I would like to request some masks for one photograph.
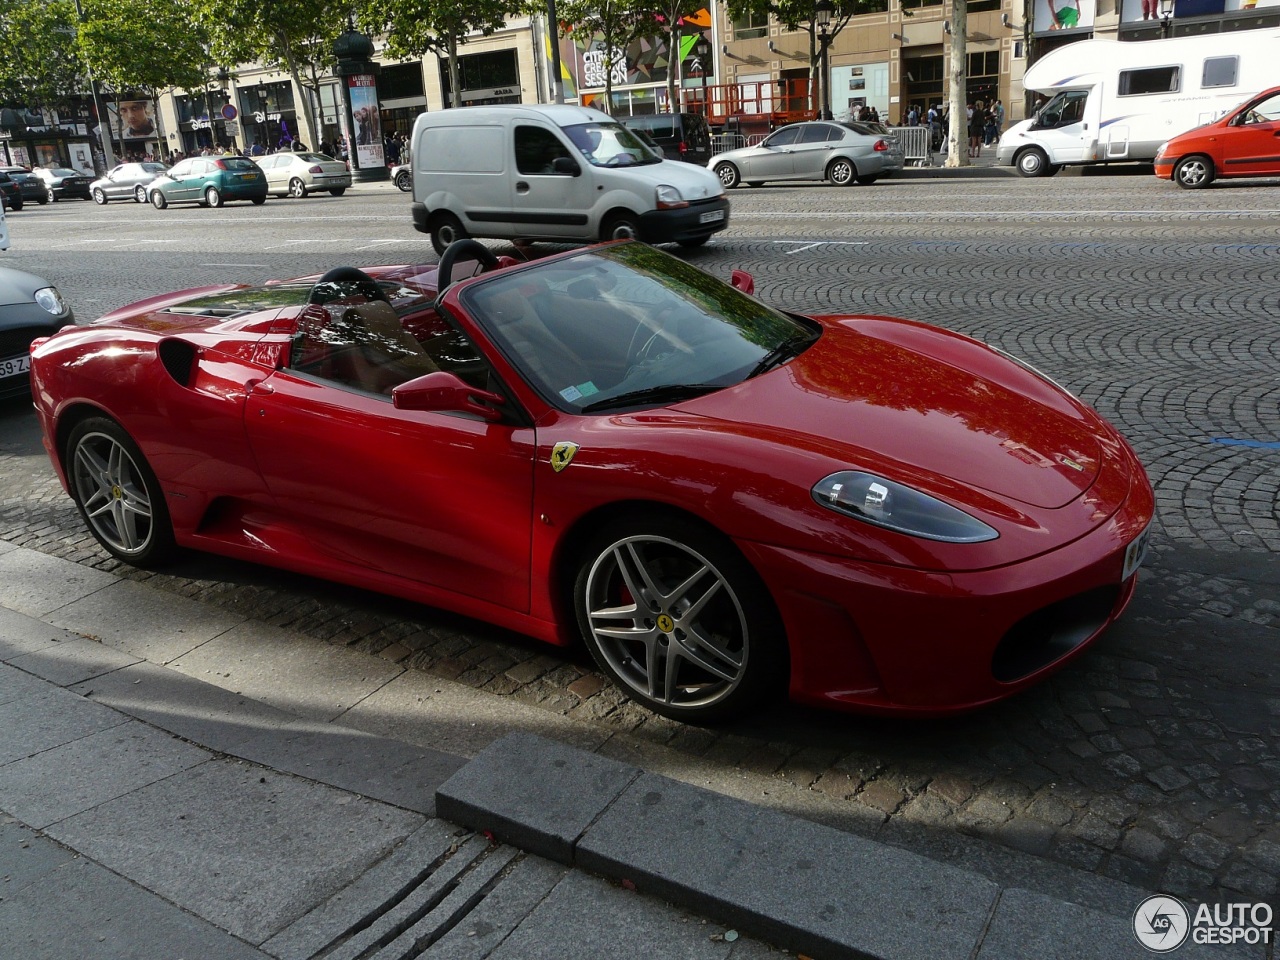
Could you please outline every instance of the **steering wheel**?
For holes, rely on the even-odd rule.
[[[464,238],[455,241],[447,247],[440,259],[437,270],[437,283],[438,295],[442,296],[451,284],[454,265],[461,258],[469,255],[478,260],[485,269],[492,269],[500,265],[497,256],[484,245],[472,238]]]
[[[323,304],[359,295],[369,302],[379,300],[390,303],[390,299],[384,290],[373,278],[363,271],[353,267],[346,266],[333,268],[327,272],[313,285],[308,298],[308,304]]]

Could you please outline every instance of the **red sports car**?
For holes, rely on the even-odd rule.
[[[278,566],[454,610],[563,645],[580,639],[626,693],[659,713],[691,722],[721,719],[784,691],[808,704],[922,715],[964,710],[1003,698],[1036,682],[1080,653],[1119,615],[1132,595],[1154,508],[1145,470],[1121,436],[1092,410],[1032,369],[967,337],[910,321],[877,316],[795,316],[750,297],[750,277],[736,273],[733,286],[640,242],[601,245],[519,264],[466,239],[448,249],[437,267],[339,268],[315,280],[198,289],[152,298],[39,342],[33,351],[33,391],[50,458],[93,533],[112,556],[140,565],[160,563],[177,545]]]
[[[1154,171],[1157,177],[1173,180],[1178,186],[1188,189],[1205,188],[1218,178],[1280,176],[1280,87],[1273,87],[1249,99],[1217,121],[1191,130],[1174,137],[1159,148],[1154,161]]]

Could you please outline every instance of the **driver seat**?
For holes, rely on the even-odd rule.
[[[389,395],[395,386],[440,369],[417,340],[402,327],[398,314],[389,303],[380,300],[346,307],[342,315],[342,321],[357,348],[344,353],[344,368],[336,378],[357,388],[372,393]]]

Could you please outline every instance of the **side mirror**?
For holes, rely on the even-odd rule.
[[[406,382],[394,388],[392,392],[393,403],[396,409],[469,413],[488,421],[495,422],[503,418],[501,407],[506,401],[502,395],[473,388],[454,374],[443,371],[437,371]]]
[[[749,272],[738,269],[732,270],[731,281],[731,286],[749,295],[754,293],[754,278]]]
[[[560,175],[567,175],[576,177],[581,173],[581,169],[575,160],[570,157],[558,157],[553,160],[552,167],[553,173]]]

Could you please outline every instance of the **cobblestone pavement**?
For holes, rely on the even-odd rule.
[[[883,183],[857,190],[810,187],[735,191],[732,228],[690,259],[723,277],[734,266],[754,271],[760,296],[789,309],[890,313],[959,329],[1022,356],[1089,401],[1122,429],[1148,467],[1159,501],[1154,549],[1128,616],[1089,655],[1027,695],[972,716],[938,723],[872,720],[781,705],[749,721],[714,729],[688,728],[648,714],[622,699],[584,657],[428,609],[217,558],[191,558],[162,575],[119,568],[96,547],[48,470],[30,413],[21,403],[0,407],[0,525],[11,542],[107,569],[332,643],[356,647],[513,704],[535,705],[600,733],[604,751],[646,757],[663,772],[946,858],[970,838],[1199,900],[1275,898],[1280,875],[1280,683],[1275,666],[1280,637],[1280,296],[1280,194],[1274,181],[1190,193],[1144,176],[1060,177],[1043,181],[1007,179]],[[432,261],[426,238],[412,232],[404,197],[368,186],[340,200],[272,202],[263,208],[182,211],[170,217],[131,204],[59,206],[10,218],[15,247],[4,262],[55,278],[83,317],[149,293],[187,285],[315,272],[337,263]]]

